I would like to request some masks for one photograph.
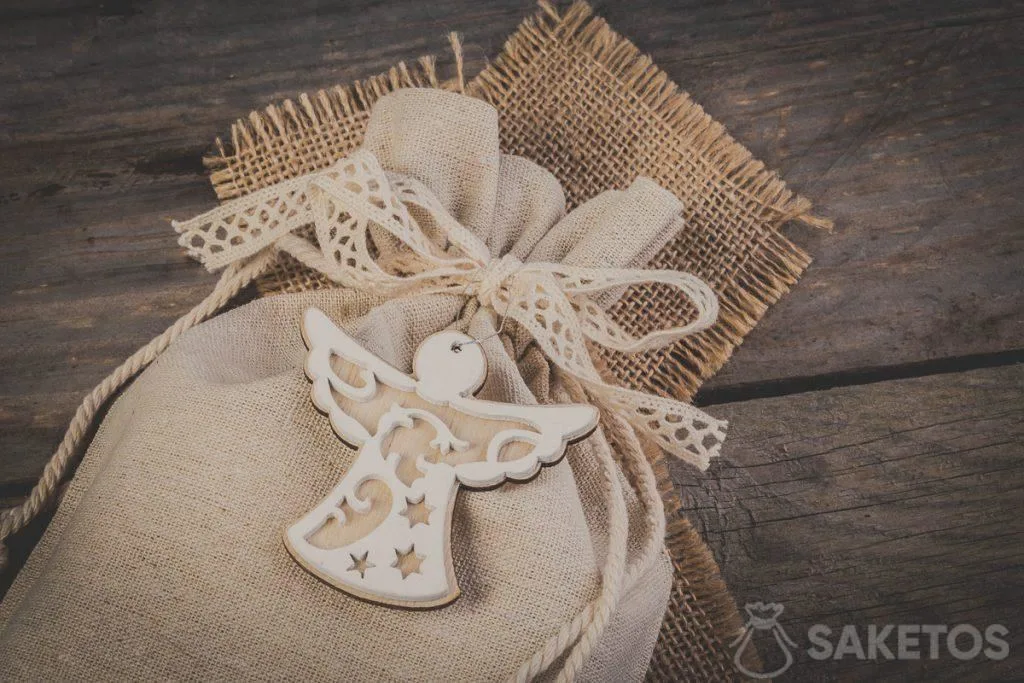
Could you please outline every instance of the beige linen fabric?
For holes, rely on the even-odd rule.
[[[456,505],[453,530],[454,567],[464,595],[450,607],[428,611],[396,610],[366,603],[334,590],[305,573],[283,549],[282,530],[321,499],[355,458],[311,404],[298,321],[306,307],[318,306],[391,364],[409,372],[413,350],[427,335],[454,324],[481,339],[494,332],[494,315],[456,295],[429,295],[387,301],[351,290],[333,289],[266,298],[231,311],[187,332],[125,391],[108,413],[47,533],[0,607],[0,679],[129,679],[492,680],[506,677],[598,594],[608,535],[603,475],[596,450],[608,447],[600,431],[530,482],[484,492],[462,491]],[[678,231],[680,206],[674,196],[647,180],[594,200],[563,220],[566,199],[549,173],[528,161],[499,153],[497,112],[481,101],[435,90],[408,89],[381,99],[372,113],[364,144],[386,168],[416,177],[431,189],[458,220],[484,239],[495,256],[510,252],[528,260],[562,260],[580,265],[626,266],[643,263]],[[628,583],[605,631],[580,676],[586,680],[618,681],[642,679],[658,633],[673,578],[660,538],[649,542],[649,515],[620,473],[630,525]],[[513,402],[549,401],[564,393],[542,356],[513,329],[484,343],[490,370],[482,397]]]

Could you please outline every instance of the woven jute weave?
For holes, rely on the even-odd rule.
[[[625,188],[639,175],[649,176],[683,200],[686,228],[651,260],[650,267],[679,269],[700,276],[717,291],[722,309],[716,326],[659,351],[632,355],[602,353],[605,372],[629,387],[690,399],[702,382],[715,373],[773,303],[798,280],[810,257],[779,233],[781,225],[793,219],[824,227],[829,222],[810,216],[811,203],[788,189],[783,181],[750,154],[630,43],[579,2],[562,14],[546,3],[509,38],[501,55],[469,83],[463,79],[461,57],[456,49],[458,77],[441,83],[432,58],[421,58],[414,66],[398,65],[385,74],[266,107],[233,125],[229,145],[218,141],[219,154],[206,160],[217,196],[226,200],[323,167],[354,150],[362,140],[369,111],[380,96],[403,87],[450,87],[489,101],[499,111],[502,151],[527,157],[551,171],[562,182],[570,209],[605,190]],[[743,624],[710,552],[684,515],[661,453],[648,453],[657,472],[668,518],[668,545],[676,570],[673,592],[648,675],[651,680],[737,680],[729,645]],[[691,313],[686,303],[656,285],[633,287],[611,310],[616,321],[632,334],[685,321]],[[285,256],[273,272],[259,281],[260,294],[303,291],[332,285]],[[746,669],[757,669],[756,654],[748,647]]]

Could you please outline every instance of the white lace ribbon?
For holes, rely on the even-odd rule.
[[[579,267],[547,262],[522,262],[510,254],[494,259],[485,244],[451,215],[429,189],[411,177],[383,171],[373,153],[361,150],[320,172],[288,180],[228,202],[191,220],[172,223],[180,235],[179,243],[211,271],[249,259],[269,249],[284,251],[339,284],[393,297],[433,292],[473,296],[500,315],[516,321],[532,335],[541,350],[559,369],[578,380],[596,400],[626,417],[637,431],[661,446],[664,450],[704,469],[719,450],[727,424],[683,402],[607,384],[597,373],[585,341],[628,354],[661,347],[713,325],[719,311],[716,294],[699,278],[678,271]],[[694,304],[698,316],[685,325],[656,330],[637,338],[624,331],[590,297],[597,293],[653,281],[674,287]],[[298,229],[313,225],[317,244],[295,233]]]

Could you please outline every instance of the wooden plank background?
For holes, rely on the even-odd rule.
[[[596,3],[596,10],[643,49],[758,156],[838,223],[833,236],[794,226],[789,233],[817,259],[797,288],[774,308],[697,400],[733,422],[725,457],[706,475],[674,472],[738,600],[782,600],[791,636],[812,623],[1005,623],[1014,630],[1010,650],[1020,651],[1021,555],[1021,428],[1024,346],[1024,218],[1019,171],[1024,149],[1020,41],[1024,20],[1019,2],[890,3],[880,0],[703,3],[644,0],[630,3]],[[24,496],[55,446],[80,398],[111,369],[206,294],[213,279],[178,250],[167,219],[193,215],[215,203],[200,160],[234,118],[266,103],[385,70],[396,61],[444,51],[446,31],[462,31],[471,75],[534,7],[526,0],[272,3],[21,0],[0,7],[0,357],[0,505]],[[1014,656],[1005,662],[825,663],[797,660],[791,678],[995,678],[1009,675]]]

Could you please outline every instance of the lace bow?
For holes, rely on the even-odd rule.
[[[579,267],[547,262],[525,262],[511,255],[493,258],[484,242],[457,221],[425,185],[410,177],[382,170],[374,154],[361,150],[320,172],[291,179],[228,202],[191,220],[172,223],[180,235],[179,243],[212,272],[270,249],[283,250],[340,285],[390,297],[435,293],[472,296],[501,316],[514,320],[531,334],[541,350],[559,369],[578,380],[596,401],[626,417],[636,430],[675,455],[703,469],[720,448],[726,425],[689,404],[608,384],[599,376],[586,346],[586,340],[614,350],[629,353],[659,348],[712,325],[718,314],[716,294],[701,279],[678,271]],[[620,328],[591,297],[600,293],[650,281],[673,286],[693,302],[698,316],[686,325],[657,330],[636,339]],[[311,224],[314,228],[316,245],[296,233]]]

